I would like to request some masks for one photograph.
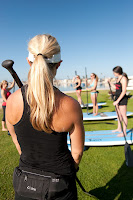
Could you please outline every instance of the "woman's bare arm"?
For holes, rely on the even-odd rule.
[[[13,125],[17,123],[21,118],[23,110],[23,105],[21,105],[22,100],[22,96],[20,94],[20,89],[18,90],[14,93],[10,95],[7,101],[6,106],[6,121],[7,127],[11,135],[13,141],[19,154],[21,155],[21,149],[17,139],[16,133],[15,132],[14,127]]]
[[[1,93],[2,99],[6,102],[7,101],[6,97],[5,92],[2,88]]]
[[[15,82],[14,78],[13,81],[11,85],[9,85],[11,86],[6,89],[10,90],[14,87],[15,83]]]
[[[110,84],[113,89],[117,89],[116,88],[115,84],[111,83],[111,80],[109,78],[107,82],[110,83]]]
[[[13,125],[9,123],[7,113],[6,111],[6,124],[9,131],[11,135],[13,141],[20,156],[21,154],[21,149],[17,139],[17,137],[15,133],[15,131]],[[6,109],[7,111],[7,108]]]
[[[84,141],[85,135],[84,131],[83,120],[82,111],[80,106],[79,103],[76,102],[74,106],[73,105],[73,109],[74,107],[72,116],[73,122],[73,126],[70,132],[69,131],[71,142],[71,153],[73,158],[75,162],[75,168],[77,168],[81,160],[83,154],[84,146]]]

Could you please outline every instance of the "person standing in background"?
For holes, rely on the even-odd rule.
[[[15,83],[14,79],[10,87],[8,87],[8,82],[5,80],[4,79],[1,83],[1,96],[3,100],[2,107],[3,111],[2,126],[2,131],[8,131],[6,127],[5,116],[6,102],[11,93],[10,94],[10,90],[14,87]]]
[[[87,85],[91,87],[87,89],[89,90],[88,91],[92,92],[91,93],[91,99],[93,106],[93,114],[94,116],[98,115],[98,108],[97,99],[98,91],[96,90],[97,88],[98,80],[98,76],[94,73],[92,73],[91,76],[91,80],[89,84]]]
[[[109,79],[108,81],[112,87],[116,90],[115,93],[115,102],[114,100],[113,105],[117,107],[118,115],[119,115],[118,120],[118,126],[116,130],[113,130],[113,132],[121,132],[116,136],[121,137],[123,137],[123,134],[121,128],[121,122],[123,122],[123,131],[126,136],[127,123],[128,123],[126,112],[127,112],[127,107],[128,99],[126,94],[126,90],[128,82],[128,77],[126,73],[124,73],[122,67],[118,66],[117,66],[113,68],[113,73],[114,75],[117,79],[116,83],[114,84],[111,83]]]
[[[76,93],[78,100],[78,101],[80,105],[84,105],[84,104],[81,97],[82,88],[81,85],[81,80],[79,75],[77,75],[73,78],[72,82],[77,85],[73,88],[76,89]]]

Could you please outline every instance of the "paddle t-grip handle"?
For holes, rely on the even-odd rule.
[[[20,89],[23,85],[21,81],[16,73],[13,68],[14,61],[12,60],[6,60],[2,62],[2,66],[8,70],[14,79],[17,84]]]

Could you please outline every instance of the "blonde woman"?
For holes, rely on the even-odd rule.
[[[42,171],[39,173],[51,173],[54,181],[50,182],[50,186],[46,177],[47,184],[44,184],[45,191],[46,193],[41,197],[45,199],[63,200],[61,199],[70,200],[70,199],[77,200],[77,193],[75,179],[75,172],[81,160],[83,152],[84,142],[84,131],[81,108],[78,102],[72,98],[66,95],[53,86],[53,78],[55,77],[57,70],[61,63],[60,47],[57,41],[52,35],[38,35],[31,39],[28,45],[29,55],[27,59],[31,67],[30,68],[28,78],[28,85],[24,86],[9,97],[7,104],[7,125],[20,156],[19,170],[26,168],[29,174],[34,176],[33,171],[37,170]],[[23,184],[27,184],[18,181],[18,178],[15,172],[14,177],[15,200],[30,200],[35,199],[37,194],[33,196],[31,194],[27,189],[23,194]],[[71,153],[68,149],[67,142],[67,134],[69,133],[71,140]],[[29,190],[36,190],[37,184],[36,187],[27,186]],[[19,190],[18,190],[18,182],[19,182]],[[53,178],[59,176],[59,178]],[[42,195],[39,192],[38,195]],[[23,171],[21,171],[22,175]]]
[[[94,116],[98,115],[98,108],[97,99],[98,91],[96,90],[97,88],[98,80],[98,76],[94,73],[92,73],[90,77],[91,77],[91,80],[89,84],[87,85],[91,88],[87,88],[89,89],[87,90],[91,92],[91,98],[93,106],[93,114]]]
[[[2,131],[7,131],[6,125],[4,124],[6,124],[5,121],[5,116],[6,102],[11,93],[10,94],[10,90],[14,87],[15,82],[14,80],[10,86],[9,88],[8,86],[8,82],[5,80],[4,79],[1,83],[1,96],[3,100],[2,107],[3,111],[2,126]]]
[[[76,93],[78,100],[78,101],[80,105],[84,105],[84,104],[81,98],[81,93],[82,89],[81,84],[81,80],[79,75],[75,76],[73,79],[73,83],[77,85],[73,88],[76,89]]]

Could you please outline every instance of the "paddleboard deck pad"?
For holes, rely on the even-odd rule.
[[[99,108],[100,107],[107,104],[106,103],[106,102],[101,102],[97,103]],[[91,108],[93,107],[93,104],[92,103],[88,103],[88,107]],[[81,108],[87,108],[87,104],[83,104],[85,105],[81,105]]]
[[[83,121],[91,121],[95,120],[93,121],[98,120],[105,120],[116,119],[117,117],[117,113],[115,112],[102,112],[97,115],[95,116],[94,117],[93,113],[90,113],[86,114],[88,113],[83,113]],[[129,116],[133,115],[133,112],[127,112],[127,116]]]
[[[118,137],[119,132],[112,132],[112,130],[102,130],[98,131],[86,131],[85,134],[85,146],[112,146],[125,145],[125,141],[124,137]],[[127,135],[126,137],[128,144],[133,144],[133,129],[128,129],[127,131]],[[67,139],[67,144],[70,145],[70,138],[68,134]]]

